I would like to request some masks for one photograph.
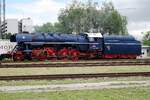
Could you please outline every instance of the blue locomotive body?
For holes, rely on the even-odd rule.
[[[20,60],[18,59],[24,60],[25,58],[36,59],[44,60],[47,59],[54,59],[52,58],[59,59],[69,59],[76,60],[80,58],[84,59],[101,58],[135,58],[141,54],[141,43],[133,38],[132,36],[103,36],[99,33],[84,33],[77,35],[71,34],[51,33],[41,33],[25,34],[21,33],[23,34],[17,34],[12,36],[10,40],[12,42],[17,42],[18,44],[19,45],[15,48],[17,49],[13,54],[14,61],[15,60]]]
[[[135,58],[137,56],[135,55],[140,55],[141,53],[141,43],[131,36],[117,36],[113,35],[115,36],[104,36],[104,55],[106,55],[110,57],[110,58],[114,58],[115,57],[117,58],[121,57],[125,57],[127,56]]]
[[[78,49],[82,51],[87,51],[89,49],[93,50],[94,49],[98,49],[102,48],[102,44],[101,40],[103,39],[99,38],[98,37],[99,41],[94,41],[96,40],[90,41],[89,41],[88,37],[85,35],[79,35],[69,34],[53,33],[34,33],[32,34],[19,34],[12,36],[10,41],[13,42],[17,42],[18,44],[22,43],[26,44],[30,43],[31,45],[35,45],[35,44],[37,45],[52,44],[71,45],[78,46]]]
[[[79,35],[67,34],[53,33],[37,33],[29,34],[25,34],[21,33],[23,34],[19,34],[12,36],[11,41],[14,42],[19,42],[17,43],[22,42],[87,42],[84,36]]]

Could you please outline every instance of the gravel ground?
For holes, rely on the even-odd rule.
[[[95,89],[104,89],[119,88],[137,87],[150,86],[150,81],[122,81],[118,82],[108,82],[92,83],[88,83],[76,84],[72,84],[56,85],[45,85],[29,86],[8,86],[0,87],[0,92],[8,93],[21,92],[42,92],[57,91],[75,90],[80,90]]]

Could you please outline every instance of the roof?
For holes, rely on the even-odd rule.
[[[102,34],[100,33],[84,33],[88,35],[88,37],[94,37],[103,38]]]
[[[107,40],[134,40],[136,39],[132,36],[128,35],[104,35],[104,39]]]
[[[150,46],[143,45],[142,48],[149,49],[150,49]]]

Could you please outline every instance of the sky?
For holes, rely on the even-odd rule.
[[[7,5],[6,12],[6,17],[9,18],[15,18],[19,19],[29,17],[31,17],[34,23],[34,25],[41,25],[44,23],[49,22],[53,22],[51,23],[57,22],[57,18],[60,12],[60,9],[64,8],[73,0],[6,0]],[[122,15],[126,16],[128,21],[128,25],[127,26],[130,34],[135,36],[137,39],[141,39],[142,35],[141,32],[150,31],[150,8],[149,3],[150,5],[150,0],[111,0],[113,3],[115,7]],[[94,0],[92,1],[99,2],[101,5],[101,3],[106,0]],[[87,0],[83,0],[81,1],[85,1]]]

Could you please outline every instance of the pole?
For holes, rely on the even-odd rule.
[[[6,16],[6,4],[5,0],[3,0],[3,20],[5,23],[6,18],[5,20]]]
[[[2,11],[1,7],[2,9],[2,4],[1,0],[0,0],[0,37],[2,40],[2,18],[1,20],[2,16],[2,12],[1,11]]]
[[[3,34],[5,34],[5,30],[6,22],[5,24],[6,20],[5,22],[6,18],[6,4],[5,0],[3,0],[3,24],[4,30]]]

